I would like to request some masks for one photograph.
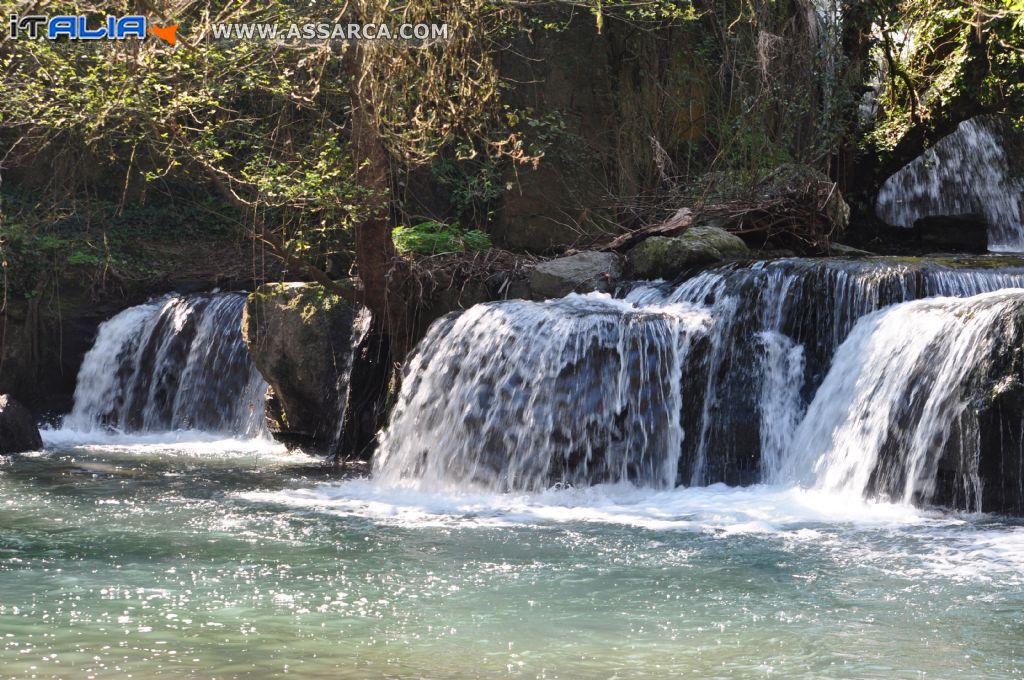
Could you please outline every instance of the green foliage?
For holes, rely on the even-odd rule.
[[[461,237],[463,243],[466,251],[483,251],[488,250],[493,246],[489,235],[479,230],[470,230],[463,233]]]
[[[508,179],[514,160],[527,161],[536,166],[550,153],[557,153],[562,161],[583,145],[570,133],[563,114],[558,111],[538,112],[532,108],[514,108],[506,104],[502,106],[503,116],[490,127],[490,136],[500,140],[497,144],[475,148],[468,144],[456,145],[451,151],[435,159],[431,165],[432,178],[447,194],[451,219],[466,224],[482,226],[488,224],[504,196],[514,186]]]
[[[393,230],[392,237],[398,252],[402,254],[430,255],[488,250],[492,247],[490,236],[478,230],[463,231],[458,224],[447,225],[434,221],[427,221],[411,227],[398,227]]]
[[[104,41],[86,45],[69,41],[9,40],[0,44],[0,102],[0,145],[6,149],[5,166],[42,164],[54,169],[52,181],[33,188],[40,189],[32,229],[46,230],[50,221],[70,214],[83,243],[69,266],[102,269],[119,244],[98,245],[92,214],[119,214],[125,206],[175,205],[190,198],[182,186],[197,185],[206,194],[214,177],[246,205],[232,207],[230,223],[278,255],[337,269],[351,257],[351,228],[375,201],[355,181],[349,141],[352,50],[332,50],[316,43],[280,44],[210,39],[211,21],[289,24],[323,19],[343,6],[272,0],[255,5],[216,0],[181,5],[169,19],[181,24],[181,39],[175,48],[158,41]],[[363,2],[349,8],[356,12],[411,12],[402,21],[442,18],[452,24],[452,40],[416,51],[399,44],[380,45],[363,55],[362,67],[380,136],[391,153],[394,174],[401,175],[403,161],[414,163],[446,158],[437,168],[437,179],[450,191],[452,219],[474,225],[485,225],[505,189],[502,180],[510,160],[540,159],[560,122],[546,114],[522,113],[512,126],[501,116],[496,72],[490,58],[502,48],[488,38],[496,32],[519,30],[522,12],[474,0],[456,4],[430,0],[403,4]],[[48,3],[48,13],[97,14],[134,12],[138,7],[127,0]],[[632,12],[625,4],[613,2],[611,12]],[[270,229],[270,240],[255,230]],[[159,217],[153,224],[176,224]]]
[[[715,3],[701,3],[704,34],[695,38],[695,57],[708,77],[709,92],[703,148],[694,166],[704,166],[703,176],[718,180],[713,184],[700,183],[701,191],[722,189],[721,177],[727,177],[734,188],[743,191],[782,164],[795,163],[821,166],[834,153],[845,130],[854,95],[840,80],[847,64],[837,47],[840,22],[826,13],[821,16],[801,11],[797,2],[724,2],[720,7]]]
[[[217,199],[157,206],[130,204],[121,206],[97,198],[73,209],[69,204],[50,211],[25,194],[7,191],[0,193],[0,256],[4,263],[5,284],[8,294],[30,296],[37,287],[58,277],[91,280],[112,274],[124,281],[172,273],[173,263],[167,260],[165,253],[175,251],[181,242],[226,243],[234,237],[235,229],[230,208]]]
[[[877,37],[872,52],[875,78],[880,84],[878,121],[866,137],[867,144],[882,152],[893,149],[912,127],[928,119],[959,119],[981,108],[1024,115],[1024,83],[1020,76],[1024,69],[1024,4],[1018,0],[981,0],[972,4],[949,0],[886,0],[877,3]]]
[[[589,3],[591,11],[595,17],[596,25],[599,31],[605,27],[606,17],[626,21],[631,24],[648,27],[696,19],[696,12],[690,0],[650,0],[646,2],[638,2],[634,0],[594,0]]]
[[[470,160],[461,162],[449,159],[437,159],[431,168],[435,181],[448,192],[449,204],[455,217],[461,220],[476,224],[483,224],[488,220],[506,190],[506,186],[502,179],[504,164],[499,159],[485,158],[481,160]]]
[[[588,12],[593,16],[594,26],[598,33],[602,33],[610,24],[615,23],[637,27],[648,31],[697,19],[697,11],[691,0],[579,0],[568,4],[575,11],[558,13],[550,11],[550,6],[545,3],[536,3],[535,7],[526,6],[521,17],[521,25],[528,29],[536,28],[547,31],[560,32],[568,28],[577,9]],[[494,3],[499,8],[501,3]]]
[[[521,151],[525,157],[539,161],[552,149],[563,144],[571,137],[563,114],[559,111],[540,112],[531,107],[514,109],[506,105],[503,111],[509,137],[515,140],[516,150]]]
[[[86,45],[69,41],[9,40],[0,45],[0,65],[5,75],[0,84],[0,132],[12,145],[6,163],[32,165],[40,156],[58,171],[38,198],[40,213],[81,212],[97,202],[146,205],[179,204],[190,199],[190,183],[207,192],[212,175],[220,179],[247,207],[233,209],[233,227],[252,231],[256,221],[273,231],[274,239],[290,253],[321,264],[349,247],[347,233],[366,201],[352,180],[352,166],[346,139],[347,74],[338,55],[306,45],[285,47],[258,41],[208,40],[212,16],[223,22],[256,21],[283,24],[303,19],[292,2],[272,0],[255,8],[219,0],[210,0],[185,6],[171,19],[182,24],[182,39],[175,48],[154,39],[143,41],[106,41]],[[67,2],[47,5],[49,14],[133,13],[137,5],[120,0],[111,3]],[[75,267],[92,262],[84,254],[74,258]],[[177,224],[172,215],[163,226]]]

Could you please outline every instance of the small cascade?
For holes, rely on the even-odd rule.
[[[978,425],[968,406],[994,381],[990,371],[1004,348],[1019,346],[1024,315],[1024,290],[1008,289],[964,299],[936,298],[899,304],[863,318],[837,352],[833,365],[792,438],[791,454],[768,478],[777,482],[801,481],[830,492],[880,496],[897,502],[929,503],[935,494],[938,467],[943,457],[951,457],[958,473],[957,486],[964,491],[967,509],[981,511],[982,490],[978,467]]]
[[[409,363],[390,426],[383,435],[375,467],[377,477],[388,483],[412,478],[433,486],[473,484],[496,490],[541,490],[556,480],[567,484],[628,481],[655,487],[673,487],[676,482],[684,388],[689,357],[708,336],[710,320],[705,312],[684,303],[636,306],[598,293],[539,303],[516,301],[477,305],[461,315],[435,323]]]
[[[760,423],[760,470],[762,479],[770,479],[770,473],[780,467],[791,449],[793,435],[804,414],[804,406],[801,396],[805,366],[802,346],[786,336],[775,331],[764,331],[759,334],[761,345],[758,370],[761,376],[761,389],[758,396]]]
[[[1024,287],[1024,267],[1010,260],[929,261],[879,257],[871,260],[807,260],[798,258],[711,269],[673,288],[661,283],[639,283],[620,300],[594,294],[541,302],[512,301],[475,306],[461,315],[438,321],[410,358],[399,401],[381,438],[374,476],[386,483],[414,481],[429,486],[470,485],[494,490],[539,490],[557,483],[580,484],[626,481],[662,489],[677,485],[739,484],[783,480],[820,484],[803,471],[834,469],[822,479],[847,479],[860,493],[877,492],[900,500],[927,502],[933,495],[924,481],[935,476],[937,458],[920,452],[955,441],[964,443],[954,457],[968,459],[978,438],[959,397],[923,400],[933,390],[951,390],[975,370],[988,350],[972,337],[989,332],[997,346],[1000,336],[991,330],[1014,301],[992,291]],[[863,385],[836,376],[853,374],[855,366],[875,365],[892,404],[878,422],[897,417],[893,428],[923,422],[913,446],[879,426],[854,447],[876,446],[876,452],[858,457],[857,480],[820,460],[845,461],[846,453],[834,452],[825,409],[853,410],[861,397],[849,394]],[[958,462],[957,473],[964,499],[977,491],[968,478],[972,466]],[[869,344],[877,324],[892,336]],[[863,404],[868,411],[879,395],[865,394]],[[936,352],[950,365],[944,369],[930,359]],[[869,359],[858,355],[875,347],[880,355]],[[875,467],[862,459],[875,455]]]
[[[955,132],[943,138],[919,157],[890,177],[879,191],[876,207],[877,216],[888,224],[909,228],[920,218],[930,216],[944,216],[983,215],[989,226],[989,251],[1024,252],[1024,179],[1010,170],[1010,159],[1001,139],[1003,123],[996,117],[982,116],[963,121]]]
[[[109,430],[120,432],[148,432],[190,429],[253,437],[264,433],[263,399],[267,384],[253,366],[241,337],[240,320],[246,296],[236,293],[181,296],[173,295],[125,310],[100,325],[95,343],[85,357],[79,372],[72,411],[64,420],[64,428],[82,431]]]
[[[713,342],[702,358],[703,365],[693,369],[688,392],[705,395],[704,401],[688,403],[684,416],[685,438],[679,482],[694,486],[714,483],[749,484],[764,478],[765,466],[782,456],[785,445],[830,367],[834,353],[861,318],[889,305],[934,296],[966,297],[1004,288],[1024,286],[1024,268],[1009,259],[997,270],[989,259],[950,261],[949,265],[921,259],[881,258],[869,260],[813,260],[795,258],[708,270],[672,289],[656,285],[641,285],[628,294],[626,300],[684,302],[705,307],[714,324]]]

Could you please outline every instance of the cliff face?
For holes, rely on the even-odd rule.
[[[29,411],[8,395],[0,394],[0,454],[8,454],[39,450],[44,447],[37,427]]]
[[[91,346],[98,326],[101,322],[121,309],[122,303],[101,303],[64,308],[60,313],[49,310],[45,300],[35,299],[26,300],[11,296],[0,319],[0,393],[8,393],[20,401],[38,417],[47,418],[70,411],[77,373],[83,357]]]
[[[498,243],[515,251],[554,252],[568,246],[587,246],[618,232],[618,207],[608,198],[619,195],[629,201],[663,187],[663,179],[679,171],[670,167],[704,133],[709,74],[701,54],[679,46],[693,44],[701,32],[699,25],[646,31],[620,23],[607,25],[599,35],[593,16],[581,12],[567,20],[563,14],[557,19],[566,23],[562,31],[523,33],[508,52],[501,54],[500,70],[515,86],[504,98],[511,109],[531,112],[538,118],[526,130],[528,137],[549,145],[537,167],[520,166],[506,176],[508,186],[497,212],[494,235]]]

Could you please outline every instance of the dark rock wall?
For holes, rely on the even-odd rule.
[[[42,449],[43,444],[37,427],[30,412],[18,402],[6,394],[0,394],[0,454],[18,453]]]
[[[515,109],[533,111],[537,117],[554,113],[564,124],[564,130],[551,136],[551,145],[538,167],[518,166],[505,177],[512,188],[504,194],[492,233],[498,243],[508,248],[540,252],[556,252],[567,246],[587,246],[617,233],[622,211],[608,197],[621,196],[627,201],[652,191],[661,181],[654,158],[658,148],[668,156],[680,157],[687,144],[700,138],[704,128],[708,77],[697,54],[680,46],[692,44],[700,30],[699,25],[651,30],[611,21],[599,35],[592,14],[578,11],[561,32],[539,31],[519,36],[508,54],[504,54],[498,68],[518,86],[506,96],[506,103]],[[546,133],[527,127],[527,139]],[[565,12],[556,18],[566,22]]]

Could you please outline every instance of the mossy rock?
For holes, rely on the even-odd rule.
[[[653,279],[672,279],[689,268],[711,264],[728,259],[747,257],[751,253],[745,243],[738,237],[720,228],[708,226],[691,227],[682,236],[672,237],[655,236],[648,238],[630,250],[627,256],[632,274],[638,278]]]
[[[343,389],[351,359],[352,329],[358,309],[350,300],[319,285],[299,282],[263,285],[249,296],[242,318],[243,338],[257,368],[271,386],[280,406],[280,430],[293,438],[303,438],[315,443],[332,437],[340,416],[338,409],[339,389]],[[343,288],[355,290],[353,285],[338,282]]]

